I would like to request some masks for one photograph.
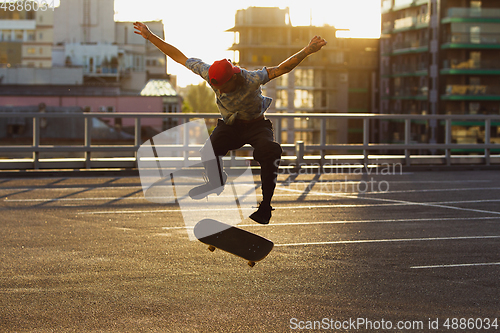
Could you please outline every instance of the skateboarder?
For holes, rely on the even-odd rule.
[[[161,51],[173,60],[189,69],[203,78],[215,92],[217,105],[222,116],[207,142],[200,152],[208,180],[206,184],[193,188],[189,194],[193,199],[201,199],[212,193],[221,194],[228,175],[223,171],[222,159],[229,151],[237,149],[248,143],[254,148],[253,157],[261,165],[262,200],[257,211],[249,217],[260,224],[268,224],[272,215],[271,201],[276,185],[279,163],[283,149],[274,139],[274,133],[271,122],[263,116],[273,100],[268,97],[262,96],[261,86],[273,79],[289,72],[302,62],[307,56],[320,50],[327,42],[322,38],[318,36],[313,37],[309,44],[301,50],[277,66],[250,71],[234,66],[230,61],[225,59],[217,61],[210,65],[197,58],[188,58],[180,51],[151,32],[146,25],[140,22],[134,23],[135,32],[151,42]]]

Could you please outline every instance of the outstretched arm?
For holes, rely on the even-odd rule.
[[[169,57],[181,65],[185,66],[187,58],[182,52],[175,47],[167,43],[163,40],[151,32],[147,26],[143,23],[139,22],[135,22],[134,25],[135,30],[134,33],[141,35],[152,43],[161,51]]]
[[[291,71],[303,61],[307,56],[316,52],[320,50],[323,46],[327,44],[326,40],[318,36],[313,37],[308,46],[304,47],[303,49],[286,60],[279,65],[274,67],[267,68],[268,74],[270,80],[278,77]]]

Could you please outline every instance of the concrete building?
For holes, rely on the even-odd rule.
[[[133,33],[133,22],[114,22],[114,0],[64,0],[54,10],[8,11],[0,10],[0,67],[11,69],[6,73],[0,75],[4,83],[8,81],[11,84],[74,84],[115,85],[126,91],[140,92],[150,78],[169,78],[166,74],[166,56],[141,37]],[[25,80],[25,73],[16,73],[17,69],[22,67],[33,67],[52,68],[51,73],[43,76],[67,78],[65,82],[59,80]],[[146,22],[155,34],[164,37],[162,21]],[[65,70],[69,68],[82,68],[83,76],[79,80],[73,76],[77,72]]]
[[[384,113],[439,114],[476,114],[481,113],[498,114],[500,105],[500,66],[495,62],[500,46],[500,2],[495,0],[382,0],[382,9],[381,74],[380,111]],[[484,127],[471,123],[453,123],[452,141],[462,143],[474,143],[484,141]],[[443,142],[443,125],[435,121],[430,123],[412,125],[412,140],[416,142]],[[382,132],[391,134],[384,139],[389,142],[398,142],[402,141],[403,123],[385,123]],[[492,141],[499,140],[499,124],[493,124]]]
[[[378,91],[379,75],[379,39],[351,38],[344,39],[345,61],[348,73],[348,113],[379,113]],[[348,143],[363,143],[363,121],[350,119],[348,122]],[[372,121],[370,124],[370,142],[378,142],[379,138],[378,126]]]
[[[158,75],[166,77],[166,60],[165,55],[151,45],[143,38],[133,32],[133,22],[114,22],[114,0],[67,0],[61,2],[60,6],[56,8],[54,16],[54,24],[56,28],[54,35],[55,46],[54,51],[54,66],[62,67],[66,66],[82,66],[84,70],[84,80],[86,84],[117,84],[124,90],[139,92],[150,78],[150,75]],[[164,36],[162,21],[157,22],[146,22],[152,31],[162,37]]]
[[[9,67],[18,66],[48,68],[52,67],[52,47],[54,39],[53,18],[54,11],[50,10],[42,11],[20,11],[0,10],[0,66]]]
[[[336,28],[332,26],[293,26],[290,21],[289,10],[272,7],[250,7],[236,13],[235,26],[227,31],[235,32],[235,41],[231,49],[235,51],[235,59],[242,68],[255,69],[265,66],[276,66],[308,44],[312,37],[319,34],[329,42],[320,52],[307,58],[294,71],[268,83],[264,87],[266,95],[275,99],[268,112],[273,113],[332,113],[371,112],[374,106],[371,93],[376,82],[373,76],[376,72],[378,53],[378,40],[370,40],[367,45],[366,40],[355,41],[336,37]],[[286,119],[280,125],[283,130],[282,137],[278,138],[283,143],[293,143],[299,140],[309,143],[320,143],[320,121],[311,119]],[[326,143],[347,143],[351,140],[356,140],[354,131],[349,131],[347,120],[328,120]],[[361,95],[363,103],[349,106],[349,93]],[[364,56],[373,59],[360,66],[353,65]],[[356,83],[350,84],[350,68]]]
[[[49,110],[80,112],[146,112],[175,113],[181,111],[182,99],[172,86],[166,71],[166,57],[143,38],[133,33],[133,22],[114,22],[114,0],[65,0],[53,11],[0,11],[0,106],[14,113],[23,110],[31,110],[43,105]],[[12,117],[12,119],[4,118],[0,123],[0,141],[7,135],[23,137],[29,136],[30,128],[23,123],[30,121],[21,117]],[[152,136],[174,123],[169,119],[146,119],[141,123],[143,136]],[[118,131],[133,131],[134,120],[126,118],[102,118],[108,125]],[[163,38],[163,22],[147,22],[152,31]],[[153,79],[159,80],[156,86],[164,88],[153,90],[148,83]]]

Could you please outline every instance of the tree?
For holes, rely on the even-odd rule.
[[[215,94],[213,90],[207,86],[206,82],[203,82],[197,85],[192,85],[188,86],[187,93],[183,104],[188,104],[183,106],[183,110],[189,110],[190,112],[205,113],[218,113],[219,111],[216,105],[215,98]]]

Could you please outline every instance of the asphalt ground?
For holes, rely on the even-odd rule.
[[[368,332],[500,332],[500,173],[496,171],[463,171],[372,174],[280,175],[273,204],[276,209],[270,225],[260,226],[247,218],[238,226],[272,240],[275,244],[273,251],[251,269],[242,258],[217,250],[212,254],[202,242],[189,240],[179,203],[159,204],[145,200],[139,177],[0,179],[0,332],[288,332],[293,331]],[[175,185],[183,185],[180,178]]]

